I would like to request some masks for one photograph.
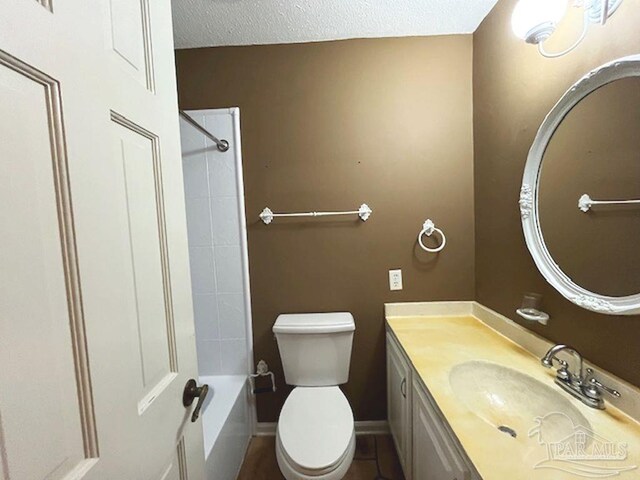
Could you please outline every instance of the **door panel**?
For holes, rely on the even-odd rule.
[[[52,11],[52,0],[35,0],[39,3],[45,8],[49,10],[50,11]]]
[[[182,392],[187,379],[197,377],[172,40],[170,0],[52,0],[3,0],[0,4],[0,109],[7,114],[0,117],[0,220],[5,228],[0,229],[0,480],[82,479],[91,480],[204,479],[202,424],[189,422],[190,410],[182,406]]]
[[[165,261],[167,252],[161,192],[162,188],[157,143],[157,137],[113,113],[114,145],[114,161],[121,164],[122,172],[122,195],[119,204],[126,219],[126,228],[123,232],[127,238],[131,261],[130,268],[131,318],[135,320],[138,339],[138,350],[141,396],[138,402],[138,412],[142,413],[162,392],[167,385],[176,377],[176,349],[171,308],[171,298],[169,272]]]
[[[110,0],[110,15],[109,19],[110,27],[111,48],[117,58],[116,63],[144,87],[150,91],[154,90],[154,80],[152,50],[150,30],[150,13],[148,0],[133,1],[129,0]]]
[[[80,299],[72,219],[69,201],[64,131],[60,114],[59,88],[57,81],[0,51],[0,103],[3,111],[12,114],[0,116],[0,178],[6,179],[0,191],[0,222],[5,228],[0,229],[0,292],[0,365],[5,374],[0,376],[0,439],[7,449],[0,457],[3,476],[7,478],[62,478],[73,470],[86,467],[85,460],[95,455],[96,436],[88,373],[83,314]]]
[[[160,478],[160,480],[181,480],[179,466],[177,462],[177,458],[171,462],[167,468]]]
[[[186,458],[185,454],[184,437],[178,444],[176,451],[169,462],[169,463],[163,470],[163,472],[159,478],[161,480],[187,480]]]

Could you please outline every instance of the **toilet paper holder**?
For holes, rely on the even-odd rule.
[[[249,381],[251,386],[251,390],[252,394],[256,395],[257,394],[275,392],[276,390],[275,381],[275,377],[274,373],[270,371],[268,365],[264,360],[260,360],[257,365],[256,373],[249,375]],[[271,387],[256,388],[255,383],[255,379],[259,377],[263,377],[269,375],[271,383]]]

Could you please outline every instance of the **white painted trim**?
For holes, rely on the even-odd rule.
[[[355,421],[355,429],[356,435],[386,435],[390,434],[390,430],[388,422],[385,420],[381,421]]]
[[[538,206],[539,185],[544,153],[555,131],[574,106],[595,90],[618,79],[640,76],[640,55],[633,55],[609,62],[593,70],[579,80],[566,92],[552,109],[541,124],[528,155],[523,177],[519,201],[522,224],[526,243],[536,265],[546,280],[568,300],[583,308],[599,313],[613,315],[634,315],[640,313],[640,293],[621,297],[612,297],[592,292],[578,285],[561,270],[552,257],[545,244],[540,224]]]
[[[241,140],[240,110],[237,106],[226,109],[232,118],[233,124],[233,141],[237,144],[232,146],[235,157],[237,190],[238,192],[238,208],[240,228],[240,238],[242,259],[243,277],[243,283],[245,306],[245,334],[247,353],[247,364],[248,374],[254,373],[254,362],[252,320],[251,295],[248,250],[248,238],[245,205],[245,202]],[[255,433],[257,426],[257,421],[256,398],[247,388],[248,396],[250,423],[250,432]]]
[[[386,435],[390,433],[388,422],[384,420],[382,421],[355,421],[355,427],[356,435]],[[277,424],[276,422],[258,422],[256,426],[255,436],[275,436],[276,432]]]
[[[277,424],[276,422],[256,422],[255,436],[275,436],[276,432]]]

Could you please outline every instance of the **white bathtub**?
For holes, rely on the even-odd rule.
[[[247,377],[238,375],[221,375],[217,376],[200,376],[200,383],[209,384],[210,392],[204,406],[202,416],[207,480],[235,480],[240,469],[250,438],[250,429],[247,396]]]

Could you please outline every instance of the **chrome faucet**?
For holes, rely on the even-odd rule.
[[[551,348],[541,360],[542,365],[548,368],[553,367],[554,361],[558,363],[559,367],[556,372],[556,376],[555,383],[570,394],[592,408],[604,409],[605,405],[602,396],[602,391],[606,392],[615,397],[620,397],[620,393],[617,391],[604,385],[593,376],[594,371],[590,368],[584,369],[584,363],[582,355],[574,348],[567,345],[559,344]],[[578,365],[578,371],[574,373],[569,370],[569,364],[556,356],[562,351],[566,351],[572,354],[576,358]]]
[[[584,378],[584,363],[581,354],[575,349],[567,345],[559,344],[550,349],[541,360],[542,365],[548,368],[552,368],[554,360],[562,366],[558,371],[558,376],[563,378],[563,381],[568,381],[574,384],[578,384],[582,382]],[[578,363],[578,371],[575,375],[569,371],[567,362],[558,358],[556,355],[565,350],[573,354]]]

